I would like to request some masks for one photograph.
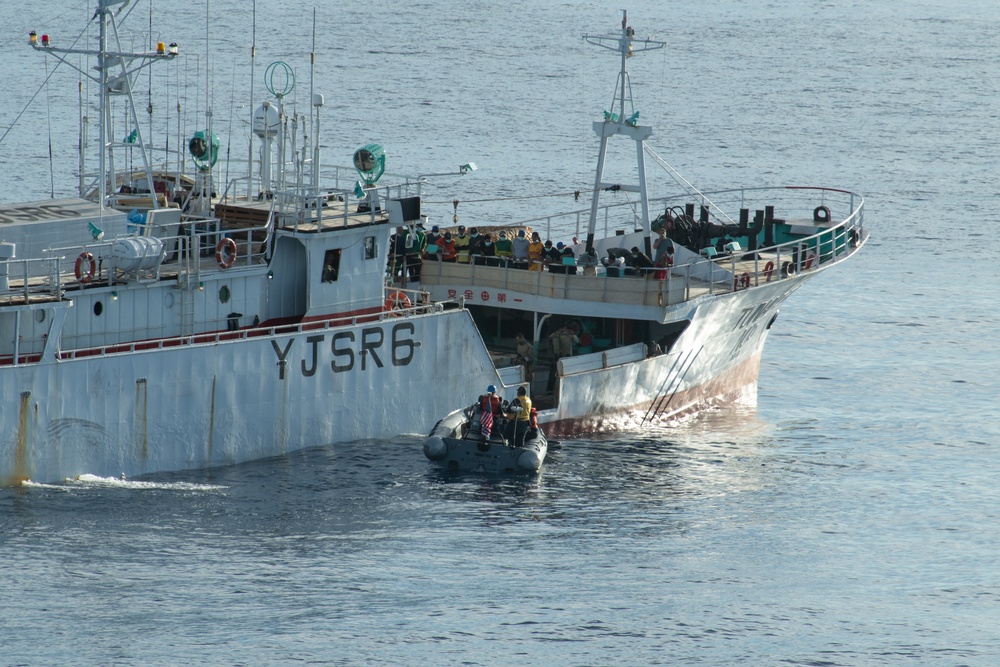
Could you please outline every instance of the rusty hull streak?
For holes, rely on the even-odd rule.
[[[143,379],[136,381],[136,389],[135,406],[137,427],[140,434],[140,440],[139,444],[141,460],[144,465],[148,458],[148,393],[147,384]]]
[[[673,419],[692,414],[739,396],[744,388],[756,383],[759,375],[761,354],[756,354],[705,384],[675,393],[670,402],[676,409],[666,411],[657,417],[657,421]],[[543,424],[546,434],[556,437],[572,437],[598,432],[618,430],[629,426],[640,427],[643,416],[653,402],[645,402],[620,411],[589,417],[560,420]]]
[[[14,457],[13,478],[1,480],[4,486],[17,485],[29,479],[28,464],[29,422],[31,391],[23,391],[20,396],[18,424]]]
[[[210,406],[210,414],[209,429],[207,447],[207,459],[206,464],[211,466],[213,458],[212,457],[214,445],[214,431],[216,390],[217,376],[213,375],[212,384]]]

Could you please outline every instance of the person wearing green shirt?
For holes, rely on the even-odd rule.
[[[498,239],[494,244],[495,250],[495,254],[499,261],[499,266],[507,267],[513,256],[513,242],[508,238],[506,230],[500,230]]]

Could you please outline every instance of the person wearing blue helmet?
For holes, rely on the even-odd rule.
[[[501,418],[501,412],[500,399],[496,392],[496,386],[491,384],[487,389],[487,393],[480,397],[479,403],[480,417],[480,426],[483,437],[488,440],[492,433],[495,420]]]

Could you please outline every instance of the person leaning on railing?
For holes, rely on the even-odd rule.
[[[457,253],[455,243],[450,232],[446,232],[439,242],[440,246],[441,258],[443,262],[457,262]]]
[[[653,271],[654,265],[651,259],[646,255],[640,251],[638,247],[632,247],[630,255],[626,260],[629,267],[626,271],[626,275],[646,277]]]
[[[533,232],[531,242],[529,243],[527,253],[530,264],[529,269],[533,271],[543,271],[544,267],[544,259],[545,247],[540,238],[538,232]]]
[[[496,257],[500,266],[508,267],[513,257],[513,245],[511,240],[509,239],[505,230],[500,230],[498,239],[494,245]]]
[[[596,276],[596,268],[599,263],[599,258],[594,247],[589,247],[585,253],[578,258],[577,265],[583,268],[583,276]]]
[[[495,245],[491,236],[487,234],[484,238],[480,251],[480,263],[490,266],[498,266],[499,264],[496,254],[496,250]]]
[[[470,235],[469,248],[470,259],[472,263],[480,265],[484,263],[482,260],[482,251],[485,239],[485,235],[480,235],[476,227],[472,227],[469,231]]]
[[[515,268],[524,269],[528,269],[530,260],[529,251],[530,244],[526,236],[525,230],[522,229],[517,231],[517,236],[513,239],[512,246],[513,259]]]
[[[467,235],[465,226],[459,224],[458,229],[458,234],[454,237],[455,247],[457,254],[457,261],[460,263],[470,263],[470,251],[471,237]]]
[[[434,225],[429,233],[426,234],[426,243],[424,251],[424,259],[437,259],[439,262],[441,258],[440,251],[440,244],[442,237],[439,230],[439,226]]]
[[[571,246],[564,246],[561,242],[557,244],[557,248],[561,248],[561,260],[563,267],[563,271],[567,274],[572,275],[576,275],[577,271],[577,262],[574,251]]]
[[[550,273],[565,273],[562,266],[561,259],[561,252],[553,245],[551,240],[547,240],[544,245],[543,260],[545,266],[547,266]]]

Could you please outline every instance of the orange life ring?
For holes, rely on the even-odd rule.
[[[388,294],[385,303],[385,310],[390,312],[408,309],[412,306],[411,302],[408,296],[403,291],[393,291]]]
[[[223,269],[227,269],[234,265],[238,252],[236,242],[232,239],[227,237],[220,240],[217,245],[215,254],[218,265]]]
[[[765,282],[769,282],[771,280],[775,266],[773,261],[769,261],[765,264],[763,273],[765,277]]]
[[[745,272],[741,275],[740,280],[741,286],[745,289],[750,286],[751,279],[749,273]]]
[[[808,254],[805,262],[802,269],[809,269],[811,266],[816,256],[812,253]]]
[[[84,250],[77,258],[75,264],[75,275],[78,281],[84,284],[90,283],[93,279],[95,274],[96,263],[92,254]],[[86,270],[83,269],[86,262]]]

